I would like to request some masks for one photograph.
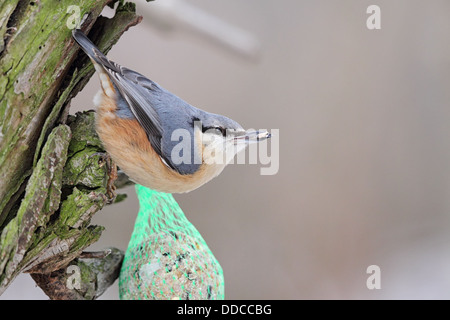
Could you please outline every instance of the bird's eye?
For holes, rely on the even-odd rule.
[[[204,127],[202,131],[205,133],[206,131],[210,131],[208,132],[212,133],[223,136],[224,138],[226,135],[226,129],[221,127],[206,127],[205,129]]]

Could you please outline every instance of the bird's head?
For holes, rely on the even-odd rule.
[[[246,130],[239,124],[235,121],[224,116],[210,113],[205,113],[201,119],[198,119],[198,123],[194,123],[194,131],[196,135],[196,140],[201,138],[203,164],[208,165],[226,165],[231,162],[236,154],[246,149],[249,144],[258,142],[270,138],[270,134],[265,130],[259,131],[251,129]]]
[[[179,104],[173,103],[169,106],[176,106],[173,111],[170,107],[161,108],[160,115],[163,120],[164,133],[162,136],[162,151],[167,162],[174,170],[183,175],[192,175],[198,172],[202,168],[207,169],[211,178],[218,175],[224,168],[228,164],[232,161],[236,154],[246,149],[249,144],[258,142],[267,139],[270,135],[267,131],[245,130],[239,123],[225,116],[211,113],[193,107],[184,102],[177,100]]]
[[[163,152],[165,152],[165,157],[178,172],[182,174],[192,174],[198,171],[202,165],[212,167],[214,167],[218,174],[222,171],[224,167],[232,161],[236,154],[246,149],[249,144],[259,142],[270,137],[270,134],[265,130],[259,131],[251,129],[246,130],[239,124],[235,121],[222,115],[213,114],[198,109],[193,112],[186,112],[184,117],[180,117],[178,112],[178,117],[166,118],[171,127],[163,137]]]

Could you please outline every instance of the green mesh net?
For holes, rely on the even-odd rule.
[[[119,289],[120,299],[224,299],[224,281],[222,268],[195,227],[189,222],[171,194],[157,192],[142,186],[136,185],[140,208],[122,266],[119,279]]]

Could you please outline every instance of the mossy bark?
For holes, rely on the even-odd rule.
[[[69,6],[76,5],[79,10],[79,19],[84,17],[81,27],[104,52],[108,52],[111,47],[128,28],[140,22],[141,18],[135,14],[134,6],[121,1],[113,18],[98,17],[106,4],[111,5],[116,1],[106,0],[83,0],[75,2],[66,0],[45,0],[37,1],[9,0],[0,2],[0,295],[21,271],[40,275],[35,277],[51,298],[51,285],[45,286],[45,278],[50,282],[54,273],[63,272],[65,267],[73,263],[84,249],[100,237],[103,227],[90,225],[90,218],[107,203],[106,189],[107,171],[97,155],[103,149],[94,129],[94,115],[91,111],[67,117],[71,98],[82,89],[94,72],[93,66],[72,39],[68,21],[74,18]],[[98,295],[91,292],[76,297],[94,298]],[[52,297],[71,297],[71,295],[56,295]]]

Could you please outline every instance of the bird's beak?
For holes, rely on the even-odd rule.
[[[234,138],[235,143],[241,143],[246,142],[244,143],[259,142],[265,140],[271,137],[271,135],[268,131],[264,130],[258,130],[260,131],[252,130],[248,130],[244,132],[243,133],[243,134],[236,136]]]

